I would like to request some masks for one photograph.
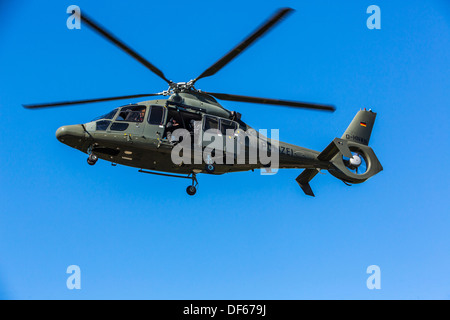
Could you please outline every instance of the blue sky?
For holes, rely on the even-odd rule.
[[[363,299],[450,299],[449,176],[446,164],[449,157],[450,7],[447,1],[233,1],[89,1],[1,1],[0,6],[0,112],[2,127],[0,185],[0,298],[7,299]],[[238,103],[222,103],[226,108],[242,112],[244,121],[259,129],[280,129],[280,140],[322,151],[334,137],[340,137],[359,108],[372,108],[378,115],[370,144],[385,170],[364,184],[348,187],[330,175],[318,175],[311,184],[317,198],[306,197],[294,180],[302,170],[287,170],[270,177],[249,172],[216,176],[199,176],[200,188],[195,198],[184,193],[188,181],[140,174],[136,169],[120,166],[114,167],[103,161],[88,167],[85,155],[56,141],[55,130],[62,125],[83,123],[122,104],[117,102],[36,111],[24,110],[21,104],[155,92],[167,89],[163,81],[87,28],[68,30],[66,8],[74,3],[165,72],[174,81],[188,81],[201,73],[281,6],[290,6],[297,11],[216,75],[199,81],[196,87],[211,91],[335,104],[338,109],[334,114]],[[373,264],[381,267],[381,290],[366,289],[366,268]],[[368,30],[366,8],[374,3],[382,9],[381,30]],[[82,290],[66,289],[66,267],[80,265]]]

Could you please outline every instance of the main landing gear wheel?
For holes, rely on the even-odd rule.
[[[214,173],[215,169],[214,165],[210,164],[207,164],[205,167],[206,172],[210,174]]]
[[[192,179],[192,185],[187,187],[186,192],[191,196],[195,195],[197,191],[198,182],[196,178],[196,174],[194,173],[191,174],[187,177],[191,179]]]
[[[191,185],[193,186],[188,186],[186,190],[186,191],[188,194],[188,195],[192,196],[196,194],[197,190],[195,186]]]
[[[87,159],[87,163],[90,165],[95,165],[98,159],[98,157],[96,155],[92,154],[91,153]]]

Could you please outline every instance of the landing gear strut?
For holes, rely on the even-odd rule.
[[[144,173],[156,175],[163,176],[178,178],[190,179],[192,180],[192,184],[191,185],[187,187],[186,192],[191,196],[195,195],[197,191],[197,188],[199,184],[196,177],[196,173],[192,173],[186,176],[180,175],[169,174],[161,173],[140,169],[139,172]]]

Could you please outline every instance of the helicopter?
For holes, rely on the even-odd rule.
[[[231,155],[231,159],[236,159],[240,149],[246,158],[252,150],[262,145],[278,156],[278,169],[305,169],[295,180],[307,196],[315,196],[309,183],[321,170],[325,170],[348,185],[361,183],[383,170],[373,150],[368,146],[376,115],[372,110],[360,110],[356,115],[341,138],[336,138],[321,152],[267,138],[256,132],[257,147],[251,145],[248,138],[239,139],[239,135],[233,132],[244,132],[253,129],[244,122],[240,113],[226,109],[217,100],[242,102],[335,112],[335,107],[331,105],[218,93],[203,91],[195,87],[196,81],[215,74],[286,17],[294,11],[290,8],[280,8],[259,27],[236,46],[197,77],[187,82],[174,82],[168,79],[162,71],[84,13],[79,18],[91,29],[139,62],[168,84],[168,89],[157,93],[128,95],[105,98],[23,105],[26,109],[35,109],[149,97],[157,97],[156,99],[121,106],[85,124],[68,125],[57,128],[56,137],[59,141],[88,155],[87,163],[94,166],[99,158],[111,162],[114,167],[118,164],[137,168],[142,173],[178,178],[190,179],[191,183],[186,190],[190,196],[196,194],[198,186],[197,174],[203,173],[215,175],[259,169],[269,169],[266,163],[259,160],[247,163],[212,161],[211,154],[216,160]],[[175,149],[186,139],[174,138],[174,127],[187,131],[187,138],[195,136],[189,143],[201,151],[207,148],[205,141],[196,137],[212,130],[215,140],[220,142],[207,158],[201,156],[194,161],[174,162],[172,157]],[[235,147],[227,148],[226,139],[233,140]]]

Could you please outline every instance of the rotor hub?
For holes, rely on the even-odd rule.
[[[170,81],[168,90],[162,92],[163,95],[166,96],[182,92],[192,91],[196,92],[200,92],[194,86],[194,80],[190,80],[189,82],[171,82]]]

